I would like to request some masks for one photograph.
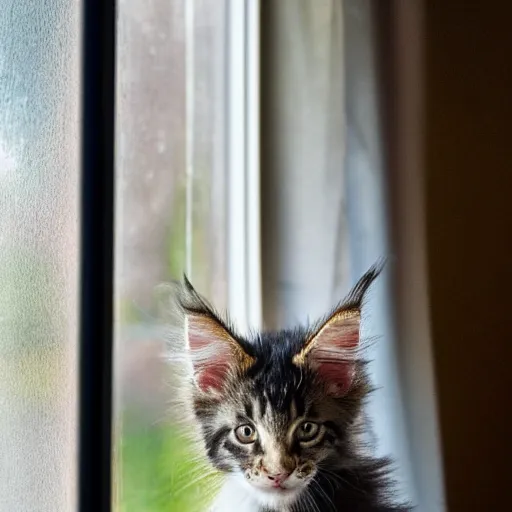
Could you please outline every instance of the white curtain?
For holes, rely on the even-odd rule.
[[[305,315],[317,316],[323,314],[341,294],[349,282],[349,251],[343,166],[345,149],[343,91],[344,87],[342,61],[343,39],[341,2],[333,0],[303,1],[286,0],[264,4],[262,23],[262,100],[263,104],[262,127],[262,222],[264,313],[266,326],[280,327],[304,320]]]
[[[264,318],[267,327],[278,328],[321,315],[345,294],[361,275],[379,258],[389,254],[386,220],[385,188],[378,103],[371,0],[283,0],[266,3],[262,21],[263,50],[262,187],[263,300]],[[403,398],[400,387],[396,348],[394,342],[388,278],[386,272],[374,286],[364,316],[364,335],[380,337],[370,356],[374,361],[371,366],[372,378],[378,390],[372,395],[368,408],[376,436],[376,450],[379,455],[391,455],[396,461],[396,475],[404,495],[416,501],[409,455]]]

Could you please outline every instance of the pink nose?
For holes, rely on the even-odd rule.
[[[266,468],[262,468],[268,479],[271,480],[276,487],[282,484],[290,475],[290,473],[286,472],[274,473],[268,472]]]

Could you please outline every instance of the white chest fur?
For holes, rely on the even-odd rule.
[[[228,477],[209,512],[261,512],[262,508],[262,504],[247,488],[243,481],[236,477]],[[282,512],[288,512],[288,509],[282,509]]]
[[[234,479],[228,478],[221,489],[210,511],[211,512],[239,512],[243,511],[250,512],[259,512],[259,505],[257,501],[237,482]]]

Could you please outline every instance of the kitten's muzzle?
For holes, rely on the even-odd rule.
[[[261,467],[261,471],[266,478],[272,482],[272,486],[276,488],[278,488],[287,480],[290,475],[290,473],[285,471],[278,473],[272,473],[268,471],[265,467]]]
[[[278,472],[269,471],[261,462],[258,467],[251,470],[249,469],[245,471],[245,478],[257,486],[261,488],[285,490],[289,490],[293,488],[297,485],[299,480],[306,480],[314,471],[314,466],[308,462],[298,466],[292,471],[282,470]]]

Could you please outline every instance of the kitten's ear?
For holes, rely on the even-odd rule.
[[[326,318],[307,340],[300,352],[294,357],[293,362],[298,365],[307,365],[317,372],[320,380],[324,382],[327,391],[331,396],[341,397],[347,393],[352,385],[356,373],[357,357],[360,339],[360,326],[362,302],[367,291],[382,269],[382,264],[374,266],[362,277],[349,294],[343,305]]]
[[[185,285],[187,296],[182,302],[185,313],[186,336],[192,363],[196,385],[203,391],[219,391],[224,387],[229,371],[244,370],[248,368],[254,363],[254,359],[248,354],[233,336],[207,303],[193,288],[189,281],[185,277]]]
[[[329,317],[306,343],[302,350],[294,357],[293,362],[298,365],[307,365],[317,372],[320,380],[324,382],[328,394],[339,397],[343,396],[351,387],[355,374],[360,332],[360,311],[356,309],[349,310],[339,310]]]

